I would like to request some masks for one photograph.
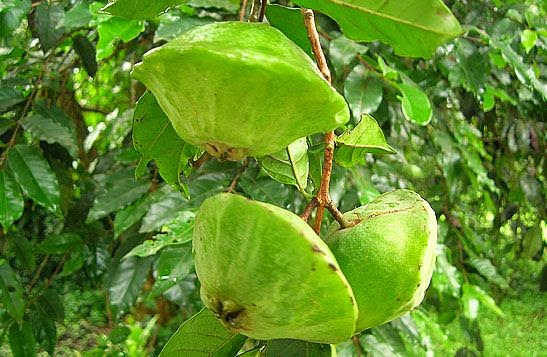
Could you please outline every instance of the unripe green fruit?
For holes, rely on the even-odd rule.
[[[146,54],[143,60],[133,71],[133,77],[145,84],[152,92],[167,115],[179,136],[189,143],[202,147],[215,157],[237,160],[247,155],[262,156],[279,151],[295,140],[316,133],[332,131],[349,120],[349,109],[344,99],[326,82],[310,57],[296,45],[275,28],[263,23],[222,22],[201,26],[185,33],[176,39]]]
[[[356,332],[388,322],[404,314],[420,304],[431,279],[434,266],[437,229],[435,214],[428,203],[417,194],[407,190],[398,190],[381,195],[366,205],[344,214],[349,223],[355,225],[342,230],[336,222],[331,228],[325,239],[335,256],[356,297],[359,311]]]
[[[261,340],[285,338],[297,339],[323,343],[337,343],[349,339],[353,334],[358,313],[352,291],[329,248],[302,219],[291,212],[272,205],[250,200],[235,194],[219,194],[205,200],[196,216],[193,241],[195,268],[201,284],[201,297],[204,304],[231,330]]]

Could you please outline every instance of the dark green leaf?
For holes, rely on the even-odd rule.
[[[523,254],[532,259],[542,251],[543,246],[542,229],[540,224],[537,225],[529,229],[526,233],[524,237],[522,245],[523,245]]]
[[[416,124],[422,125],[426,125],[432,120],[433,113],[430,101],[425,92],[419,87],[413,84],[405,83],[397,84],[397,87],[401,92],[403,96],[398,98],[401,100],[403,113],[406,119]]]
[[[64,10],[62,5],[58,4],[53,4],[49,5],[47,2],[43,2],[36,8],[35,15],[36,29],[41,46],[44,52],[48,51],[56,45],[64,34]]]
[[[209,310],[204,309],[183,323],[169,340],[159,355],[161,357],[173,357],[185,355],[200,356],[209,356],[222,357],[235,356],[247,339],[245,336],[233,333],[227,330],[212,314]]]
[[[8,155],[8,163],[21,187],[25,194],[38,203],[48,208],[54,212],[60,212],[60,194],[58,182],[47,161],[45,161],[38,150],[23,144],[19,144],[11,148]]]
[[[42,314],[50,319],[58,322],[63,324],[65,314],[64,309],[63,303],[60,298],[56,291],[52,289],[49,289],[45,291],[37,298],[36,305],[39,310]]]
[[[358,43],[349,39],[344,36],[340,36],[330,42],[329,47],[329,57],[336,74],[340,76],[343,74],[346,67],[354,61],[356,61],[357,55],[366,53],[368,51],[368,47]]]
[[[11,247],[20,263],[30,272],[34,271],[36,264],[35,257],[32,245],[24,236],[17,234],[12,234],[14,235],[8,233],[7,236]]]
[[[50,109],[39,107],[34,115],[27,117],[21,121],[22,126],[35,137],[49,143],[57,143],[66,148],[70,155],[74,158],[78,158],[78,149],[75,129],[70,118],[58,108],[54,107]]]
[[[488,63],[485,56],[469,41],[464,39],[458,39],[456,42],[456,52],[457,64],[449,73],[449,79],[453,86],[461,85],[467,90],[474,93],[479,93],[480,89],[484,88],[487,76],[489,72]]]
[[[13,88],[0,87],[0,113],[5,112],[13,106],[24,101],[25,97],[22,92]]]
[[[115,238],[119,237],[121,233],[130,228],[136,223],[149,211],[150,207],[155,201],[156,197],[161,196],[153,193],[145,196],[126,207],[122,210],[116,213],[116,216],[114,222],[114,236]]]
[[[169,41],[175,38],[181,34],[195,27],[203,25],[214,21],[212,18],[206,17],[189,16],[185,14],[168,12],[168,13],[161,15],[159,19],[160,22],[158,28],[155,32],[154,37],[154,42],[163,41]]]
[[[381,129],[376,120],[369,115],[363,115],[358,125],[354,128],[344,133],[336,139],[338,147],[335,154],[335,158],[338,163],[345,167],[349,167],[353,166],[361,161],[365,153],[386,154],[396,154],[395,150],[389,146]]]
[[[192,245],[188,243],[186,244],[170,245],[161,250],[161,252],[155,264],[157,276],[153,287],[154,293],[158,295],[186,278],[193,268]]]
[[[92,17],[87,0],[78,0],[74,6],[70,10],[65,13],[64,22],[65,31],[69,32],[82,27],[87,27]]]
[[[141,291],[149,272],[151,261],[150,259],[142,259],[134,257],[130,257],[130,258],[122,260],[116,268],[109,284],[110,302],[115,311],[115,315],[119,317],[124,313],[128,311],[130,307],[134,304]]]
[[[155,18],[172,6],[187,2],[189,0],[110,0],[106,6],[101,9],[101,11],[112,15],[118,17],[141,20]]]
[[[311,8],[327,14],[340,24],[345,35],[350,38],[357,41],[369,41],[379,40],[392,46],[398,55],[429,58],[437,47],[450,39],[459,35],[462,30],[457,20],[441,0],[425,0],[421,1],[409,0],[388,0],[380,2],[373,0],[362,0],[358,2],[347,0],[297,0],[293,2],[303,7]]]
[[[161,229],[163,225],[168,223],[174,219],[188,204],[188,200],[184,198],[180,192],[175,192],[170,189],[169,192],[162,192],[164,195],[159,196],[157,201],[151,204],[149,209],[143,219],[139,232],[142,233],[150,232]]]
[[[39,249],[44,252],[48,254],[64,254],[72,248],[79,246],[83,243],[81,238],[78,234],[74,233],[65,233],[58,235],[53,235],[48,237],[39,244]]]
[[[0,169],[0,224],[4,227],[4,231],[8,231],[7,230],[13,222],[20,218],[23,212],[24,207],[24,203],[19,186],[9,168],[4,167]]]
[[[30,320],[33,332],[37,343],[45,350],[51,355],[53,355],[57,341],[57,330],[54,321],[47,316],[43,315],[39,310],[33,310],[31,314]]]
[[[336,356],[334,350],[334,346],[327,344],[321,344],[298,340],[282,339],[274,340],[267,341],[265,347],[260,356],[269,357],[301,356],[304,357],[327,357]]]
[[[300,10],[279,5],[271,4],[266,7],[266,16],[270,25],[278,29],[301,48],[309,55],[313,57],[310,41],[309,41],[306,28],[304,24],[304,20]]]
[[[12,323],[11,327],[10,327],[8,336],[11,349],[14,357],[31,357],[36,356],[36,342],[33,334],[33,330],[31,325],[27,321],[23,321],[21,326],[16,323]]]
[[[266,174],[272,178],[282,183],[296,186],[301,192],[305,192],[307,185],[309,166],[307,151],[308,147],[306,138],[301,138],[292,143],[285,149],[279,152],[263,157],[261,161],[262,168]]]
[[[135,110],[134,117],[133,139],[135,148],[142,157],[136,169],[136,175],[139,179],[146,171],[146,167],[149,161],[154,159],[159,169],[160,174],[164,178],[166,182],[188,195],[188,190],[186,185],[181,179],[181,174],[187,177],[190,173],[192,169],[191,161],[201,153],[200,149],[183,141],[175,132],[169,120],[151,93],[147,92],[140,99]]]
[[[189,5],[194,7],[213,8],[222,9],[232,13],[236,13],[240,6],[240,0],[189,0],[188,3]]]
[[[81,246],[75,246],[70,252],[68,258],[63,265],[63,269],[57,276],[60,277],[68,276],[82,268],[84,263],[84,257],[83,250]]]
[[[127,340],[131,332],[131,330],[126,326],[119,326],[115,328],[107,335],[110,341],[115,344],[119,344],[122,343]]]
[[[25,302],[23,299],[23,289],[18,277],[7,261],[3,259],[0,259],[0,296],[3,307],[18,323],[22,322],[25,306]]]
[[[27,15],[31,8],[31,0],[3,0],[0,4],[0,37],[4,37],[8,36],[16,29],[20,26],[22,21]]]
[[[78,35],[73,38],[74,49],[81,59],[84,67],[89,76],[94,77],[97,71],[98,65],[96,59],[96,52],[95,48],[91,42],[84,36]]]
[[[383,99],[383,90],[380,80],[376,77],[368,73],[363,65],[355,66],[346,79],[344,85],[344,95],[352,111],[354,118],[359,118],[364,114],[371,114],[377,110]]]

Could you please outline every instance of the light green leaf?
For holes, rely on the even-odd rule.
[[[39,249],[44,252],[50,254],[63,254],[72,248],[82,245],[83,241],[79,235],[75,233],[62,233],[64,234],[49,236],[45,239],[39,244]]]
[[[154,97],[150,92],[146,92],[140,99],[137,104],[134,115],[133,138],[134,146],[141,156],[141,159],[136,169],[136,177],[139,178],[145,174],[148,162],[153,159],[156,163],[160,173],[166,182],[183,192],[185,196],[189,195],[187,185],[181,179],[181,173],[187,178],[192,169],[191,161],[199,156],[202,152],[202,150],[183,141],[175,132],[169,120]]]
[[[416,85],[401,83],[396,86],[401,91],[402,95],[399,99],[402,103],[402,110],[406,119],[416,124],[424,126],[428,124],[431,120],[433,115],[431,104],[427,95],[421,88]]]
[[[6,111],[13,106],[24,101],[25,97],[22,92],[13,88],[4,87],[0,87],[0,114]]]
[[[65,148],[73,158],[78,158],[78,150],[75,129],[71,121],[60,109],[54,107],[50,109],[42,108],[36,111],[34,115],[27,117],[21,121],[22,126],[35,137],[51,144],[56,142]]]
[[[4,227],[4,231],[7,232],[7,228],[15,221],[21,217],[24,208],[24,204],[19,185],[16,181],[11,171],[8,167],[3,167],[0,171],[0,224]]]
[[[192,253],[192,244],[179,244],[177,245],[172,245],[162,250],[155,264],[157,277],[153,286],[153,295],[157,296],[174,286],[187,277],[194,267]]]
[[[388,144],[380,127],[374,118],[369,115],[363,115],[360,121],[355,128],[345,132],[340,136],[336,140],[338,147],[335,153],[335,158],[338,163],[345,167],[349,167],[353,166],[361,161],[365,153],[384,154],[396,154],[395,150]]]
[[[240,0],[189,0],[188,4],[193,7],[213,8],[222,9],[232,13],[236,13],[240,7]]]
[[[64,26],[66,31],[69,32],[79,28],[88,26],[89,23],[92,17],[90,11],[88,2],[85,0],[79,0],[70,10],[65,13],[64,20]]]
[[[486,57],[479,50],[471,41],[464,39],[457,39],[455,42],[456,46],[455,48],[456,64],[450,71],[448,75],[449,80],[453,86],[462,86],[468,91],[477,94],[485,85],[487,77],[490,72],[489,62]]]
[[[181,34],[195,27],[207,24],[214,21],[212,18],[208,17],[189,16],[181,12],[177,13],[169,12],[159,17],[159,24],[154,36],[154,42],[163,41],[169,41],[177,37]]]
[[[351,177],[352,177],[357,190],[358,195],[360,204],[364,205],[372,201],[382,193],[374,186],[374,185],[371,181],[366,175],[362,167],[352,167],[351,170]]]
[[[187,0],[110,0],[107,5],[99,11],[118,17],[141,20],[150,19],[157,17],[164,12],[170,7],[176,5],[187,2]]]
[[[309,41],[306,28],[304,24],[304,20],[300,10],[279,5],[271,4],[266,7],[266,16],[269,24],[278,29],[307,53],[311,57],[313,57],[310,41]]]
[[[41,155],[39,151],[32,147],[22,144],[18,144],[11,148],[8,155],[8,163],[24,193],[38,203],[48,208],[53,212],[60,213],[60,197],[59,184],[57,179],[46,160]]]
[[[57,45],[64,33],[64,9],[62,5],[58,4],[54,4],[50,5],[46,2],[42,2],[36,9],[35,15],[36,29],[41,46],[43,51],[46,52]]]
[[[344,36],[340,36],[331,41],[329,45],[329,58],[334,69],[336,74],[340,77],[344,72],[345,67],[357,60],[356,57],[357,54],[363,54],[368,51],[368,47],[351,40]]]
[[[504,317],[505,316],[503,312],[496,304],[492,297],[485,292],[480,287],[465,283],[462,288],[463,292],[462,298],[463,310],[466,317],[472,320],[477,318],[480,305],[482,305],[500,316]]]
[[[151,259],[142,259],[134,257],[130,257],[130,258],[122,260],[115,270],[109,285],[110,300],[116,316],[120,316],[129,310],[129,309],[135,302],[140,293],[148,275],[151,263]]]
[[[303,357],[327,357],[336,356],[334,345],[314,343],[300,340],[279,339],[277,340],[271,340],[267,341],[265,347],[260,355],[264,357],[300,356]]]
[[[359,118],[364,114],[371,114],[377,110],[383,99],[383,91],[381,81],[376,77],[368,74],[364,66],[360,64],[353,68],[346,79],[344,85],[344,95],[351,109],[354,118]]]
[[[304,192],[307,186],[307,181],[309,170],[309,165],[307,153],[308,146],[307,143],[306,138],[301,138],[290,144],[286,149],[271,155],[264,157],[261,161],[264,172],[273,179],[285,184],[290,184],[295,186],[302,192]]]
[[[33,332],[33,328],[31,326],[27,321],[23,321],[21,325],[16,323],[12,323],[9,329],[8,336],[10,347],[14,357],[32,357],[36,356],[36,343]]]
[[[527,54],[535,47],[535,44],[539,37],[536,31],[525,29],[521,34],[521,43]]]
[[[499,274],[496,268],[492,263],[490,259],[478,257],[473,257],[468,259],[467,263],[474,268],[483,276],[489,281],[498,285],[500,288],[505,289],[509,287],[509,286],[505,278]]]
[[[233,333],[228,330],[214,317],[208,309],[203,309],[182,324],[169,340],[159,355],[161,357],[174,357],[186,355],[199,356],[209,356],[222,357],[235,356],[247,339],[245,336]]]
[[[462,30],[457,20],[441,0],[387,0],[383,1],[371,0],[294,0],[296,4],[325,13],[339,23],[344,33],[348,38],[358,41],[369,41],[379,40],[392,46],[397,54],[401,56],[420,57],[429,58],[439,45],[461,34]]]
[[[150,181],[136,181],[129,170],[124,170],[112,175],[113,176],[108,186],[104,186],[104,192],[103,192],[96,196],[92,207],[88,215],[86,222],[91,222],[99,219],[113,212],[123,208],[140,198],[149,190],[150,185]]]
[[[23,298],[23,288],[19,279],[15,272],[6,260],[0,258],[0,300],[2,303],[4,309],[19,323],[22,321],[25,309],[25,301]]]
[[[108,20],[101,22],[97,25],[97,30],[99,37],[96,48],[96,56],[97,60],[105,59],[113,54],[115,46],[116,40],[120,40],[126,43],[137,37],[140,33],[144,31],[144,23],[136,20],[129,20],[118,18],[112,18]]]

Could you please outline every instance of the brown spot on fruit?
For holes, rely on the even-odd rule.
[[[338,269],[335,264],[331,263],[327,264],[329,265],[329,269],[330,267],[333,271],[337,272],[338,270]]]

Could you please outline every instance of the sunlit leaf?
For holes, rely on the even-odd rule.
[[[101,11],[112,15],[118,17],[141,20],[155,18],[172,6],[187,2],[187,0],[110,0],[106,6],[101,9]]]

